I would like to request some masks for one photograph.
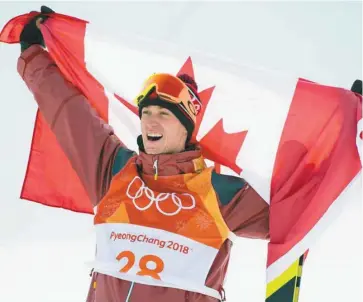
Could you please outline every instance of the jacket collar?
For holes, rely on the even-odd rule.
[[[168,176],[180,174],[194,173],[198,173],[202,171],[206,166],[200,150],[197,146],[194,149],[174,154],[163,154],[155,155],[147,154],[143,151],[141,149],[136,162],[141,172],[146,174],[160,176]]]

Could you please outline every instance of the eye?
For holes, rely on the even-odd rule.
[[[165,111],[161,111],[160,114],[166,116],[170,115],[169,112]]]
[[[148,115],[149,115],[150,111],[147,109],[143,109],[142,111],[142,115],[145,115],[143,114]]]

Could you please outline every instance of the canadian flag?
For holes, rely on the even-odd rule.
[[[127,37],[122,41],[114,41],[104,35],[97,35],[95,30],[89,22],[65,15],[54,13],[41,27],[48,51],[66,78],[81,90],[101,117],[109,123],[123,142],[131,149],[137,150],[136,137],[140,132],[136,108],[132,101],[137,94],[144,79],[154,72],[186,73],[195,78],[200,88],[200,96],[204,106],[199,116],[193,139],[200,143],[205,158],[222,173],[237,175],[246,179],[260,194],[270,206],[270,241],[268,246],[267,283],[271,282],[277,278],[302,255],[306,252],[329,224],[345,203],[350,202],[346,195],[350,187],[359,185],[362,163],[363,122],[362,117],[362,97],[345,89],[321,85],[313,82],[276,73],[258,71],[245,67],[237,67],[225,62],[195,54],[187,54],[174,50],[169,52],[167,47],[160,49],[150,41]],[[38,111],[27,170],[20,198],[83,213],[93,213],[93,209],[82,185],[41,114]],[[36,12],[12,18],[4,27],[0,35],[0,42],[17,43],[23,26]],[[352,197],[362,200],[362,195],[356,194]],[[52,170],[47,168],[52,162]]]

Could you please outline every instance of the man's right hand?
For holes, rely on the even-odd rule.
[[[357,81],[356,79],[352,85],[351,90],[352,91],[354,92],[362,95],[362,80],[357,79]]]
[[[54,13],[54,11],[48,7],[46,6],[41,6],[41,12],[29,21],[24,27],[22,32],[21,33],[20,38],[21,50],[22,52],[28,48],[32,45],[37,44],[42,46],[45,47],[45,45],[43,37],[41,32],[39,28],[40,23],[42,23],[47,19],[49,18],[48,14]]]

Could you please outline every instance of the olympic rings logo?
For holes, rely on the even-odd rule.
[[[177,193],[160,193],[156,195],[154,193],[151,189],[147,187],[141,178],[135,175],[135,177],[128,186],[126,194],[128,198],[130,198],[137,209],[141,211],[144,211],[150,208],[154,203],[158,211],[162,214],[166,216],[174,216],[178,214],[182,210],[189,210],[194,208],[196,204],[195,198],[191,194],[187,193],[183,193],[178,195]],[[174,212],[166,212],[160,208],[160,204],[171,199],[173,203],[177,208]],[[144,195],[148,198],[149,202],[146,206],[139,206],[136,201]],[[142,183],[136,192],[136,193],[132,195],[131,190],[132,185],[138,180]],[[186,196],[191,200],[191,205],[187,206],[183,205],[180,195]]]

